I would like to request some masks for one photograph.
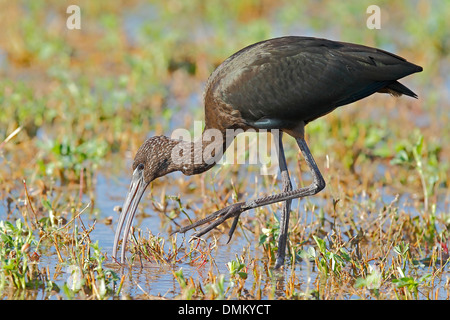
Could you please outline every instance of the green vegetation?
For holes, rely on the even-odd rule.
[[[383,21],[380,31],[366,28],[368,1],[337,2],[333,1],[216,0],[204,1],[78,1],[82,16],[81,30],[67,30],[67,0],[1,1],[0,18],[4,32],[0,34],[0,293],[1,299],[152,299],[156,298],[219,299],[449,299],[450,287],[448,270],[450,226],[449,197],[450,149],[448,56],[450,52],[450,6],[444,1],[378,1]],[[175,127],[193,128],[193,120],[203,120],[202,89],[208,76],[228,55],[256,41],[287,34],[310,35],[376,46],[396,53],[424,67],[424,71],[403,81],[420,96],[418,100],[377,95],[340,109],[308,125],[306,133],[312,151],[327,183],[326,189],[315,197],[293,202],[286,269],[277,274],[271,269],[276,255],[280,204],[259,208],[242,216],[231,244],[225,245],[229,223],[219,227],[202,241],[169,236],[172,231],[233,202],[281,190],[277,177],[259,175],[259,166],[222,165],[202,175],[185,178],[175,174],[155,182],[141,205],[124,269],[114,262],[93,233],[102,226],[111,233],[117,222],[117,213],[103,211],[101,195],[106,193],[117,206],[123,202],[121,191],[101,189],[102,176],[118,185],[128,184],[129,160],[148,134],[170,134]],[[293,140],[286,138],[286,150],[292,178],[298,186],[309,183],[305,165]],[[148,286],[161,277],[174,284],[168,289]],[[155,221],[151,233],[138,225],[149,217]]]

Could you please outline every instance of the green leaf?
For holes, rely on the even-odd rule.
[[[319,238],[315,236],[313,236],[314,239],[318,247],[320,252],[323,254],[327,253],[326,252],[326,245],[324,240]]]

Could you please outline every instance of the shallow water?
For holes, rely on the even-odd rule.
[[[217,247],[212,252],[214,267],[208,262],[204,266],[192,265],[186,259],[170,266],[145,262],[141,263],[136,261],[132,268],[118,269],[116,264],[105,263],[105,267],[127,274],[127,281],[124,287],[124,293],[134,296],[146,293],[150,295],[159,295],[169,298],[176,297],[180,292],[179,285],[175,279],[172,272],[182,268],[184,276],[196,279],[204,279],[212,268],[216,274],[228,274],[227,263],[235,259],[237,255],[242,254],[244,248],[254,259],[266,259],[261,254],[261,250],[256,240],[250,236],[250,242],[238,232],[230,243],[226,244],[228,237],[225,233],[218,238]],[[111,253],[115,226],[117,221],[117,215],[113,210],[114,206],[121,204],[120,198],[124,196],[128,189],[128,177],[124,177],[119,180],[99,176],[97,187],[97,205],[99,209],[101,219],[111,215],[115,216],[112,225],[108,226],[99,223],[91,234],[92,239],[98,240],[104,252]],[[161,236],[168,242],[169,236],[161,227],[162,223],[157,213],[153,212],[148,200],[149,195],[147,191],[145,200],[140,204],[140,211],[144,211],[148,217],[140,219],[135,219],[134,225],[141,229],[144,235],[148,235],[148,231]],[[299,278],[303,288],[309,285],[313,286],[311,279],[316,279],[319,275],[317,268],[311,263],[307,261],[297,261],[294,269],[295,276]],[[412,216],[419,215],[418,210],[411,205],[411,199],[409,195],[405,194],[399,198],[398,204],[399,210],[404,210]],[[289,266],[283,276],[270,278],[266,276],[261,280],[265,282],[283,284],[291,274]],[[387,205],[393,201],[395,196],[385,193],[380,201],[380,205]],[[319,197],[307,201],[316,202],[317,206],[324,205],[324,200]],[[292,207],[293,212],[301,210],[298,200],[293,202]],[[253,275],[249,272],[249,278],[246,282],[247,287],[254,283]],[[315,217],[311,214],[306,216],[306,225],[310,224]],[[448,207],[448,201],[443,200],[437,205],[441,208]],[[179,235],[176,242],[180,244],[188,239]],[[168,190],[166,194],[177,194],[177,190]],[[442,289],[442,298],[447,298],[447,293]],[[422,272],[427,273],[429,268],[423,267]],[[358,201],[364,204],[364,195]],[[283,292],[279,291],[279,296],[283,296]],[[245,214],[253,215],[251,211]],[[277,291],[273,296],[277,298]],[[331,222],[331,217],[326,216]],[[212,238],[207,238],[210,243]],[[340,226],[343,230],[346,226]],[[305,250],[310,246],[305,246]]]
[[[122,205],[124,197],[128,190],[129,178],[129,171],[125,167],[120,177],[100,174],[96,177],[95,194],[95,214],[84,213],[81,217],[85,226],[89,227],[96,221],[95,227],[90,236],[92,242],[98,241],[102,250],[108,257],[104,264],[104,268],[114,270],[117,274],[126,276],[121,294],[136,298],[151,296],[161,296],[167,298],[177,297],[180,293],[180,287],[172,273],[182,268],[185,278],[191,277],[196,281],[206,279],[211,270],[217,275],[221,274],[228,275],[227,263],[233,260],[245,250],[244,256],[249,256],[262,265],[265,258],[262,254],[261,248],[251,234],[248,240],[238,231],[230,243],[226,244],[228,238],[226,234],[218,236],[216,247],[211,250],[212,260],[208,258],[208,262],[201,266],[197,263],[191,265],[188,258],[182,259],[178,262],[171,265],[136,260],[131,268],[127,267],[123,268],[111,261],[111,255],[115,228],[118,220],[118,214],[114,211],[114,207]],[[294,274],[305,291],[307,287],[314,288],[313,280],[320,276],[319,271],[314,266],[314,262],[302,261],[297,261],[293,270],[290,266],[280,274],[271,277],[264,275],[261,280],[264,283],[275,284],[276,289],[271,298],[283,297],[283,287],[294,270]],[[148,232],[166,239],[166,247],[170,250],[170,237],[166,230],[167,220],[162,221],[158,213],[153,211],[148,189],[138,209],[138,214],[134,221],[134,226],[141,230],[144,237],[148,237]],[[412,200],[410,195],[404,194],[399,198],[398,205],[399,210],[404,210],[411,216],[420,215],[416,208],[411,204]],[[52,270],[58,268],[59,263],[55,252],[51,254],[41,256],[40,265],[48,266]],[[70,269],[66,268],[54,281],[60,286],[69,281],[71,276]],[[376,206],[385,206],[392,202],[395,197],[386,190]],[[315,203],[318,207],[325,206],[327,200],[318,196],[308,199],[311,203]],[[449,199],[443,198],[438,203],[438,210],[448,210]],[[6,219],[6,200],[2,199],[0,207],[0,219]],[[250,271],[245,286],[249,291],[256,280]],[[180,192],[168,182],[166,195],[176,195]],[[313,214],[306,214],[305,229],[318,217]],[[177,235],[177,245],[185,245],[189,234],[185,236]],[[303,210],[298,200],[294,200],[292,206],[293,213]],[[55,296],[37,292],[36,298],[55,298]],[[364,204],[366,200],[363,194],[354,199],[360,204]],[[195,199],[195,194],[181,196],[182,201],[189,199]],[[441,290],[439,298],[448,299],[446,290]],[[108,225],[102,222],[109,217],[113,217],[112,224]],[[428,267],[418,268],[420,274],[429,272]],[[215,243],[211,237],[206,237],[209,244]],[[158,187],[154,187],[154,194],[158,194]],[[10,220],[19,213],[13,212]],[[245,215],[254,215],[251,210]],[[332,221],[326,212],[325,218]],[[188,213],[191,217],[195,216],[187,209]],[[201,198],[196,205],[201,206]],[[347,226],[339,226],[343,231]],[[308,249],[309,245],[305,245],[304,251]],[[248,194],[252,194],[252,190],[248,189]],[[296,176],[291,178],[297,182]],[[248,188],[253,188],[251,182]],[[270,298],[265,294],[264,299]],[[243,170],[249,167],[244,165]],[[360,209],[355,208],[355,213]],[[445,282],[439,285],[445,286]]]
[[[84,213],[81,217],[87,229],[96,221],[95,227],[90,236],[92,242],[98,241],[102,250],[108,257],[104,264],[105,268],[113,270],[120,275],[125,273],[126,277],[121,293],[133,297],[139,297],[146,294],[153,296],[162,296],[166,298],[174,298],[180,294],[180,287],[172,273],[182,268],[185,278],[191,277],[195,280],[205,279],[211,269],[216,274],[228,275],[227,263],[233,260],[245,250],[248,256],[258,260],[260,264],[265,258],[256,240],[250,235],[248,240],[238,231],[230,243],[226,244],[228,237],[225,233],[218,237],[216,246],[211,252],[213,260],[209,259],[203,266],[189,263],[189,259],[182,259],[173,265],[169,265],[136,260],[132,268],[127,267],[123,268],[111,261],[111,256],[115,229],[118,219],[118,213],[113,209],[117,206],[121,206],[128,189],[130,174],[130,160],[129,158],[119,176],[112,174],[97,174],[95,182],[95,214]],[[152,210],[150,190],[147,190],[140,205],[133,225],[142,231],[143,237],[148,237],[148,232],[166,239],[166,247],[170,250],[170,237],[167,231],[167,219],[162,221],[160,215]],[[294,273],[302,285],[302,289],[313,286],[312,282],[319,276],[319,271],[309,261],[297,261],[294,267]],[[412,203],[412,196],[406,193],[400,196],[397,205],[400,210],[404,210],[412,217],[420,215]],[[57,268],[59,263],[55,251],[52,255],[41,255],[40,264],[48,266],[51,270]],[[261,282],[280,283],[281,288],[288,277],[292,275],[290,266],[281,276],[271,277],[264,276]],[[377,206],[386,206],[396,198],[387,188],[381,192]],[[448,212],[450,200],[445,195],[437,203],[437,212]],[[325,207],[327,200],[318,195],[307,199],[318,207]],[[179,195],[179,190],[169,181],[165,181],[166,195]],[[71,276],[70,270],[66,269],[55,281],[59,285],[63,285]],[[180,195],[183,202],[191,200],[201,208],[201,199],[196,200],[196,194]],[[0,220],[6,219],[7,202],[3,197],[0,207]],[[315,214],[307,213],[305,217],[305,229],[318,218]],[[294,200],[292,204],[293,213],[303,210],[302,201]],[[360,206],[369,201],[363,193],[354,198]],[[258,171],[253,166],[246,178],[250,181],[254,181]],[[185,236],[177,235],[177,245],[186,244],[189,234]],[[246,285],[249,290],[254,281],[253,276],[250,272]],[[165,179],[176,179],[182,177],[189,179],[180,173],[176,173]],[[9,218],[10,221],[18,217],[19,213],[15,210]],[[247,193],[252,195],[254,185],[249,183]],[[284,296],[282,291],[275,291],[273,297]],[[107,225],[103,221],[112,216],[112,224]],[[443,299],[448,297],[446,291],[442,289],[441,293]],[[249,165],[243,165],[240,171],[245,171],[249,169]],[[155,198],[159,193],[158,187],[154,187]],[[188,214],[195,220],[194,214],[187,208]],[[206,237],[209,243],[213,243],[212,237]],[[421,272],[427,273],[429,269],[424,267]],[[298,182],[297,177],[292,176],[294,183]],[[249,211],[245,215],[253,215],[253,211]],[[326,212],[325,218],[332,221]],[[361,208],[355,208],[354,212],[358,212]],[[347,226],[339,226],[343,231]],[[42,293],[42,297],[50,298]],[[304,251],[310,246],[306,245]]]

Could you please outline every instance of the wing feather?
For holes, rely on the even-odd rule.
[[[360,45],[306,37],[284,37],[264,41],[245,48],[227,59],[212,75],[206,89],[212,90],[215,97],[240,111],[242,117],[250,124],[266,119],[280,119],[285,121],[272,121],[276,123],[295,123],[301,120],[308,122],[329,112],[340,106],[359,100],[378,91],[399,79],[411,73],[421,71],[421,67],[412,64],[400,57],[385,51]]]

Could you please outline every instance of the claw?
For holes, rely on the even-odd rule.
[[[245,202],[239,202],[217,211],[211,214],[205,218],[195,222],[188,226],[178,229],[171,234],[180,233],[184,233],[194,228],[212,221],[214,221],[208,225],[200,230],[195,232],[192,236],[194,238],[198,238],[207,233],[227,220],[233,217],[235,218],[229,232],[228,244],[236,228],[239,218],[240,214],[247,209],[243,206]]]
[[[228,239],[227,244],[231,241],[232,237],[237,226],[237,224],[239,220],[240,214],[239,214],[234,218],[233,223],[228,234],[229,238]]]

